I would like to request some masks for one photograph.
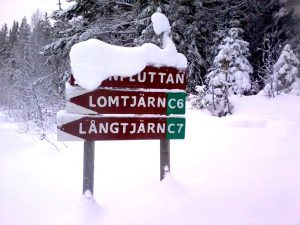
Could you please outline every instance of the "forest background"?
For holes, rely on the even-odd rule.
[[[172,37],[178,51],[184,54],[188,60],[189,81],[187,89],[188,97],[194,107],[200,109],[208,109],[213,115],[224,116],[232,113],[233,106],[228,98],[229,94],[246,95],[254,95],[262,92],[269,97],[274,97],[282,92],[300,95],[299,57],[300,53],[300,3],[296,0],[67,0],[74,3],[70,8],[64,10],[59,8],[49,16],[38,11],[32,15],[31,21],[24,17],[22,21],[14,21],[12,28],[2,23],[0,33],[0,108],[15,120],[24,124],[24,130],[34,127],[43,139],[48,128],[55,123],[56,112],[64,108],[65,96],[65,83],[69,78],[71,74],[69,51],[74,44],[94,37],[110,44],[130,47],[141,45],[148,42],[159,44],[159,38],[155,34],[152,27],[150,17],[155,11],[160,11],[166,15],[171,23]]]

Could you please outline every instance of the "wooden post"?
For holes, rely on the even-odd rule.
[[[165,176],[165,172],[170,172],[170,140],[166,139],[161,139],[160,142],[160,180],[163,180]]]
[[[168,139],[161,139],[160,142],[160,181],[162,181],[165,177],[165,172],[170,172],[170,140]],[[166,43],[165,39],[170,35],[169,32],[165,31],[166,32],[162,32],[159,36],[160,36],[160,47],[162,48],[166,47],[164,45],[165,41]]]
[[[94,159],[95,141],[84,141],[84,150],[83,169],[83,193],[84,195],[87,190],[89,190],[93,196],[94,182]]]

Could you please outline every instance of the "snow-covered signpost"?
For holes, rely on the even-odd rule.
[[[128,48],[109,45],[101,41],[93,39],[79,43],[73,46],[70,53],[71,65],[76,83],[67,84],[66,93],[67,102],[65,110],[58,113],[58,141],[84,141],[84,164],[83,193],[89,190],[93,195],[94,147],[94,141],[107,140],[128,140],[159,139],[161,148],[161,179],[163,179],[165,170],[169,171],[170,165],[170,139],[183,139],[185,135],[185,91],[187,79],[187,60],[182,54],[178,53],[174,44],[169,36],[170,30],[169,22],[163,14],[155,13],[151,17],[156,34],[162,36],[162,48],[150,43],[145,44],[139,47]]]

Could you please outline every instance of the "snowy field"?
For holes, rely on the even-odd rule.
[[[235,114],[224,118],[212,117],[204,111],[187,110],[186,140],[171,141],[171,174],[163,182],[159,182],[159,141],[133,141],[97,142],[96,147],[94,200],[85,200],[81,195],[82,188],[83,146],[81,142],[55,143],[58,147],[59,151],[45,141],[39,141],[35,135],[21,133],[17,125],[10,122],[1,114],[0,125],[0,225],[7,225],[121,225],[300,225],[300,97],[281,95],[274,99],[267,99],[263,96],[233,97],[232,101],[235,106]],[[55,133],[48,135],[52,140],[56,140]]]

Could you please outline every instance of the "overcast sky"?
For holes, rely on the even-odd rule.
[[[52,11],[58,9],[58,0],[0,0],[0,26],[1,26],[5,23],[7,23],[10,28],[14,20],[16,20],[20,22],[25,15],[30,23],[31,20],[31,15],[38,9],[40,9],[40,11],[47,12],[51,15]],[[70,4],[71,3],[66,3],[65,0],[61,0],[63,9],[67,8]]]

